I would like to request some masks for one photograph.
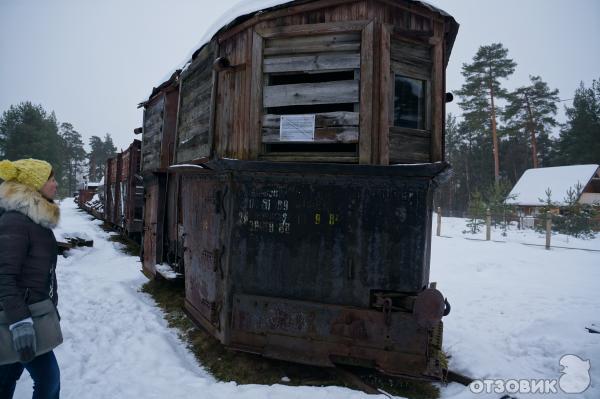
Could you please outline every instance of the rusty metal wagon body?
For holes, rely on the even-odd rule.
[[[444,161],[445,69],[459,25],[449,15],[421,1],[355,0],[295,1],[237,17],[194,53],[188,65],[156,89],[145,103],[142,136],[142,170],[146,192],[144,214],[144,272],[154,277],[157,264],[166,263],[184,270],[187,313],[226,346],[279,359],[326,366],[343,363],[371,366],[389,374],[438,379],[442,377],[442,317],[446,308],[442,294],[429,284],[429,265],[432,198],[437,180],[449,167]]]
[[[209,162],[203,170],[181,168],[184,234],[186,309],[192,317],[227,346],[279,359],[326,366],[341,363],[374,367],[388,374],[439,378],[442,371],[440,361],[443,297],[428,298],[435,290],[428,289],[431,205],[436,176],[443,172],[447,164],[407,165],[399,167],[270,163],[231,160]]]

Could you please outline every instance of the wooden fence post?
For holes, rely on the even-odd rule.
[[[549,211],[547,211],[546,214],[546,249],[550,249],[551,244],[551,240],[552,222],[551,215]]]
[[[441,234],[441,220],[442,222],[441,213],[441,207],[438,207],[437,210],[437,236],[440,236]]]
[[[488,242],[491,238],[491,213],[489,207],[486,211],[486,239]]]

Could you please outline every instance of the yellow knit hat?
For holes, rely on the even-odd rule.
[[[34,159],[23,159],[12,162],[8,160],[0,161],[0,179],[7,181],[15,180],[18,182],[31,187],[37,190],[41,189],[49,178],[52,171],[52,166],[46,161]]]

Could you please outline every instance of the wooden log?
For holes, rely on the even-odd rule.
[[[290,72],[297,71],[312,71],[335,70],[347,70],[360,68],[360,54],[326,54],[298,56],[274,57],[264,58],[264,73]]]
[[[327,104],[350,103],[359,102],[359,81],[355,80],[347,80],[345,81],[338,81],[318,83],[293,84],[287,85],[267,86],[264,90],[264,107],[269,107],[299,105]]]
[[[358,127],[328,127],[315,129],[314,141],[290,141],[280,140],[280,133],[279,128],[263,128],[262,142],[266,144],[273,143],[353,143],[357,143],[359,136]]]
[[[359,112],[350,112],[340,111],[338,112],[332,112],[315,114],[315,127],[318,128],[340,126],[359,126]],[[280,124],[280,115],[272,114],[265,114],[262,119],[262,126],[266,128],[279,128]]]

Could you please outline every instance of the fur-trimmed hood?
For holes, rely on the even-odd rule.
[[[27,216],[36,223],[44,227],[52,229],[56,227],[60,218],[60,209],[57,204],[44,198],[40,192],[26,185],[12,181],[6,181],[0,185],[0,208],[4,208],[5,211],[17,211]]]

